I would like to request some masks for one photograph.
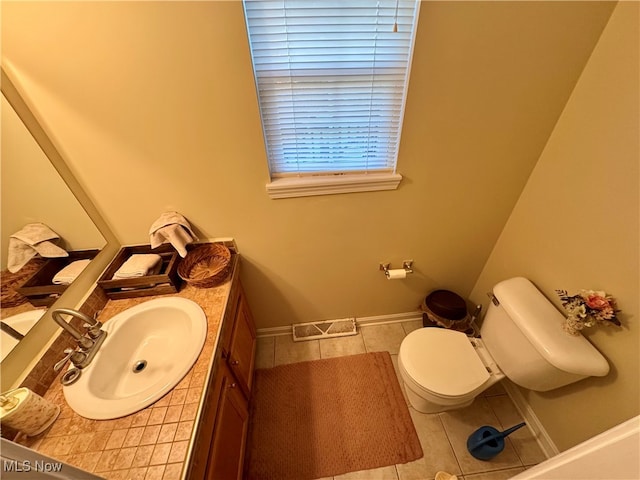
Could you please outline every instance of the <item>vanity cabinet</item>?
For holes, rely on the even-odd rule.
[[[187,479],[225,480],[241,479],[249,418],[249,401],[252,387],[255,356],[256,334],[255,325],[238,278],[234,278],[220,333],[220,337],[214,360],[213,370],[207,387],[204,407],[200,419],[192,459],[188,469]]]
[[[241,479],[249,416],[247,399],[242,392],[236,379],[226,365],[222,364],[217,373],[218,381],[220,385],[220,394],[215,429],[209,454],[206,476],[206,480],[223,479]]]

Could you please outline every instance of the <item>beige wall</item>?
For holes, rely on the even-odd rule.
[[[2,269],[6,268],[9,236],[23,227],[26,223],[41,222],[52,228],[61,238],[60,246],[67,250],[98,249],[105,245],[105,240],[31,135],[3,95],[1,101],[2,108],[1,175],[1,248],[0,255]]]
[[[615,10],[513,212],[470,296],[478,302],[485,302],[485,293],[499,280],[517,275],[527,276],[561,308],[553,290],[560,289],[576,292],[581,289],[604,289],[618,299],[623,328],[593,328],[586,335],[609,361],[612,370],[607,377],[588,379],[552,392],[538,393],[522,390],[529,403],[559,448],[564,450],[639,413],[640,346],[639,275],[639,182],[640,170],[639,79],[640,40],[639,35],[640,3],[622,1]]]
[[[468,295],[614,6],[607,2],[426,2],[422,5],[398,168],[405,178],[397,191],[270,201],[265,192],[268,173],[241,2],[3,2],[2,28],[3,53],[64,150],[63,154],[123,243],[147,242],[148,225],[166,208],[175,208],[187,216],[204,237],[235,236],[244,258],[243,279],[259,328],[321,319],[414,311],[424,294],[437,285]],[[377,266],[381,260],[398,267],[403,259],[414,259],[416,274],[404,281],[386,281]]]

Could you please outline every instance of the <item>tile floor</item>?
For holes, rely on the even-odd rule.
[[[490,462],[478,461],[467,452],[466,439],[471,432],[483,425],[491,425],[504,429],[521,422],[521,417],[502,386],[498,384],[476,399],[472,405],[463,409],[435,414],[422,414],[408,406],[424,452],[424,457],[413,462],[371,470],[354,472],[334,477],[333,480],[433,480],[437,471],[442,470],[457,475],[460,480],[499,480],[508,479],[527,468],[545,460],[545,456],[527,428],[520,429],[507,438],[504,451]],[[258,338],[256,368],[268,368],[282,364],[376,351],[388,351],[391,355],[397,372],[397,358],[400,345],[404,337],[413,330],[422,327],[421,320],[361,327],[358,334],[353,336],[301,342],[293,342],[291,335]]]

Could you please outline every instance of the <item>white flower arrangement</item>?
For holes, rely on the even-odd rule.
[[[583,328],[598,325],[622,325],[617,318],[617,313],[621,312],[616,307],[616,303],[614,298],[603,291],[581,290],[578,295],[569,296],[566,290],[556,290],[561,300],[562,304],[568,315],[563,325],[563,329],[568,333],[574,335],[578,335]]]

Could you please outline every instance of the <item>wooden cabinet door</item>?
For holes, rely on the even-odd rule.
[[[228,359],[230,367],[237,379],[243,392],[249,399],[252,383],[255,357],[256,335],[255,327],[252,316],[245,299],[244,292],[240,290],[238,306],[236,310],[236,315],[230,354]]]
[[[248,404],[233,375],[229,370],[227,366],[222,364],[218,372],[222,382],[222,390],[219,402],[214,435],[209,454],[209,462],[207,466],[206,480],[225,480],[242,479],[242,474],[247,430],[249,417]]]

